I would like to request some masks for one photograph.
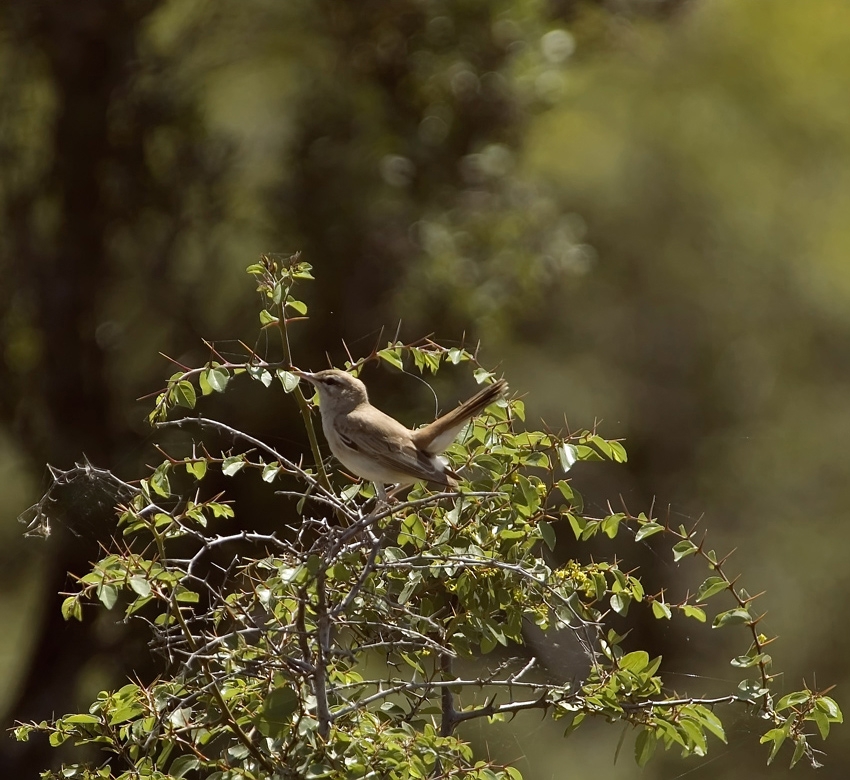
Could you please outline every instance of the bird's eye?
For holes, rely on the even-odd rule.
[[[328,377],[324,379],[324,381],[326,385],[335,386],[339,385],[339,380],[335,377]]]

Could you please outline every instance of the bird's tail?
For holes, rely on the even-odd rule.
[[[481,413],[486,407],[500,399],[508,391],[508,385],[505,379],[501,379],[481,389],[478,393],[449,412],[438,418],[433,422],[413,432],[414,439],[418,448],[433,454],[442,453],[454,440],[467,421]]]

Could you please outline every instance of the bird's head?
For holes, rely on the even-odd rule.
[[[338,369],[328,369],[314,373],[301,371],[293,371],[299,376],[315,386],[319,394],[320,403],[323,414],[335,415],[348,413],[361,404],[369,402],[366,388],[363,382],[350,374]]]

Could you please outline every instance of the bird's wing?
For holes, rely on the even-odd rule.
[[[356,410],[337,422],[337,432],[347,447],[366,457],[373,459],[392,472],[408,476],[413,480],[431,481],[445,485],[449,484],[450,470],[438,468],[442,461],[414,446],[410,438],[410,432],[400,423],[387,415],[374,415],[374,408],[368,417],[361,417]],[[376,426],[380,428],[376,433]]]

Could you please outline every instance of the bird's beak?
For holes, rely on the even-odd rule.
[[[313,380],[314,375],[310,372],[303,371],[296,368],[292,368],[289,372],[315,385],[314,378]]]

